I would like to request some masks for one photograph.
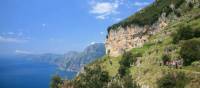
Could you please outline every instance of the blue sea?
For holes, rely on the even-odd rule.
[[[58,70],[56,65],[34,61],[25,60],[25,57],[24,59],[22,58],[0,58],[0,88],[49,88],[50,82],[51,79],[53,75],[58,74],[62,76],[63,78],[72,79],[75,75],[77,73],[73,72],[63,72]]]

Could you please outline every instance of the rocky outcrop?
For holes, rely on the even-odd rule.
[[[134,24],[126,27],[121,27],[121,26],[116,29],[112,29],[110,30],[105,43],[106,51],[106,52],[109,56],[113,56],[114,57],[118,56],[122,54],[126,51],[128,51],[133,48],[143,47],[144,43],[148,41],[148,39],[150,36],[155,34],[165,27],[167,26],[167,21],[165,17],[165,14],[163,14],[159,19],[157,22],[150,26],[143,26],[143,27],[135,25]]]

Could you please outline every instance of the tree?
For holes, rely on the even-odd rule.
[[[185,40],[192,39],[194,37],[194,33],[191,27],[189,26],[180,26],[177,32],[178,33],[174,35],[173,39],[173,43],[177,43],[181,40]]]
[[[95,65],[91,67],[85,67],[84,72],[79,75],[75,80],[74,83],[74,87],[77,88],[101,88],[105,86],[106,86],[109,81],[109,77],[108,72],[102,70],[100,66],[99,65]]]
[[[50,84],[50,88],[60,88],[61,83],[62,85],[62,80],[60,76],[56,75],[54,76],[53,77]]]
[[[118,68],[118,72],[121,78],[125,76],[126,74],[127,69],[124,65],[120,65],[119,70]]]
[[[184,63],[184,65],[190,65],[192,62],[200,60],[200,38],[194,38],[196,39],[192,39],[184,42],[181,46],[180,54],[183,59]]]
[[[172,74],[168,74],[166,75],[158,81],[158,88],[175,88],[176,84],[176,81]]]
[[[186,83],[190,83],[187,81],[189,81],[187,77],[186,77],[184,73],[180,72],[177,73],[173,72],[174,73],[169,73],[164,76],[157,81],[158,87],[159,88],[186,88],[184,87],[188,84]]]
[[[121,61],[119,62],[120,66],[118,70],[118,72],[121,78],[127,74],[128,74],[128,69],[131,65],[133,62],[133,56],[131,52],[125,52],[122,57]]]
[[[192,27],[188,25],[186,26],[180,26],[176,34],[174,34],[173,39],[173,43],[177,43],[181,40],[188,40],[194,38],[199,38],[200,36],[200,29],[198,28],[192,28]]]
[[[124,65],[124,67],[130,67],[130,66],[133,62],[133,56],[131,52],[125,52],[122,57],[121,61],[120,62],[119,61],[120,65]]]
[[[128,75],[124,77],[123,80],[124,83],[123,84],[124,88],[140,88],[140,85],[139,87],[135,81],[134,83],[131,75]]]

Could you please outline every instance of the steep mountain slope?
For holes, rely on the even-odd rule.
[[[147,42],[149,37],[155,34],[167,26],[170,21],[178,19],[181,16],[185,15],[185,12],[189,11],[191,9],[190,7],[198,8],[199,6],[198,0],[156,0],[154,3],[140,11],[124,20],[116,24],[115,24],[108,28],[108,33],[109,33],[106,40],[106,50],[107,54],[110,54],[110,56],[117,56],[123,54],[124,51],[128,51],[133,48],[142,47],[145,42]]]
[[[105,55],[105,45],[102,43],[95,43],[97,44],[93,44],[85,48],[83,52],[77,52],[73,51],[66,53],[63,60],[61,60],[61,62],[65,62],[61,64],[61,68],[66,70],[71,71],[79,72],[82,67],[84,67],[84,65],[90,63],[95,60],[99,58],[100,58]]]
[[[69,81],[64,81],[63,87],[88,88],[199,88],[200,84],[200,18],[200,0],[156,0],[153,4],[147,7],[133,15],[129,17],[123,21],[108,28],[108,34],[105,45],[107,54],[101,59],[99,59],[86,66],[82,72],[73,80]]]

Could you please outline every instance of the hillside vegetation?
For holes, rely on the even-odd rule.
[[[170,21],[167,27],[166,27],[157,34],[150,37],[143,47],[139,48],[134,48],[131,50],[118,57],[111,57],[107,55],[90,64],[86,66],[84,71],[82,72],[73,80],[64,81],[63,86],[65,88],[199,88],[200,84],[200,12],[200,7],[194,5],[200,2],[199,0],[156,0],[153,4],[140,11],[121,22],[110,27],[109,30],[121,26],[128,26],[134,24],[142,26],[147,25],[151,25],[156,22],[162,13],[167,13],[166,17],[171,20]],[[196,1],[195,3],[192,1]]]
[[[187,6],[192,7],[192,0],[155,0],[155,2],[138,12],[124,20],[120,22],[109,27],[108,28],[108,33],[111,30],[116,30],[116,28],[120,26],[123,27],[129,26],[133,24],[141,26],[150,25],[151,25],[156,22],[163,13],[167,14],[166,15],[166,16],[170,15],[172,12],[178,16],[184,15],[184,11],[185,12],[189,10],[191,9]],[[188,3],[188,6],[183,5],[186,3]],[[198,1],[200,0],[196,0]],[[190,4],[191,2],[191,6]],[[189,2],[186,2],[187,1]]]

